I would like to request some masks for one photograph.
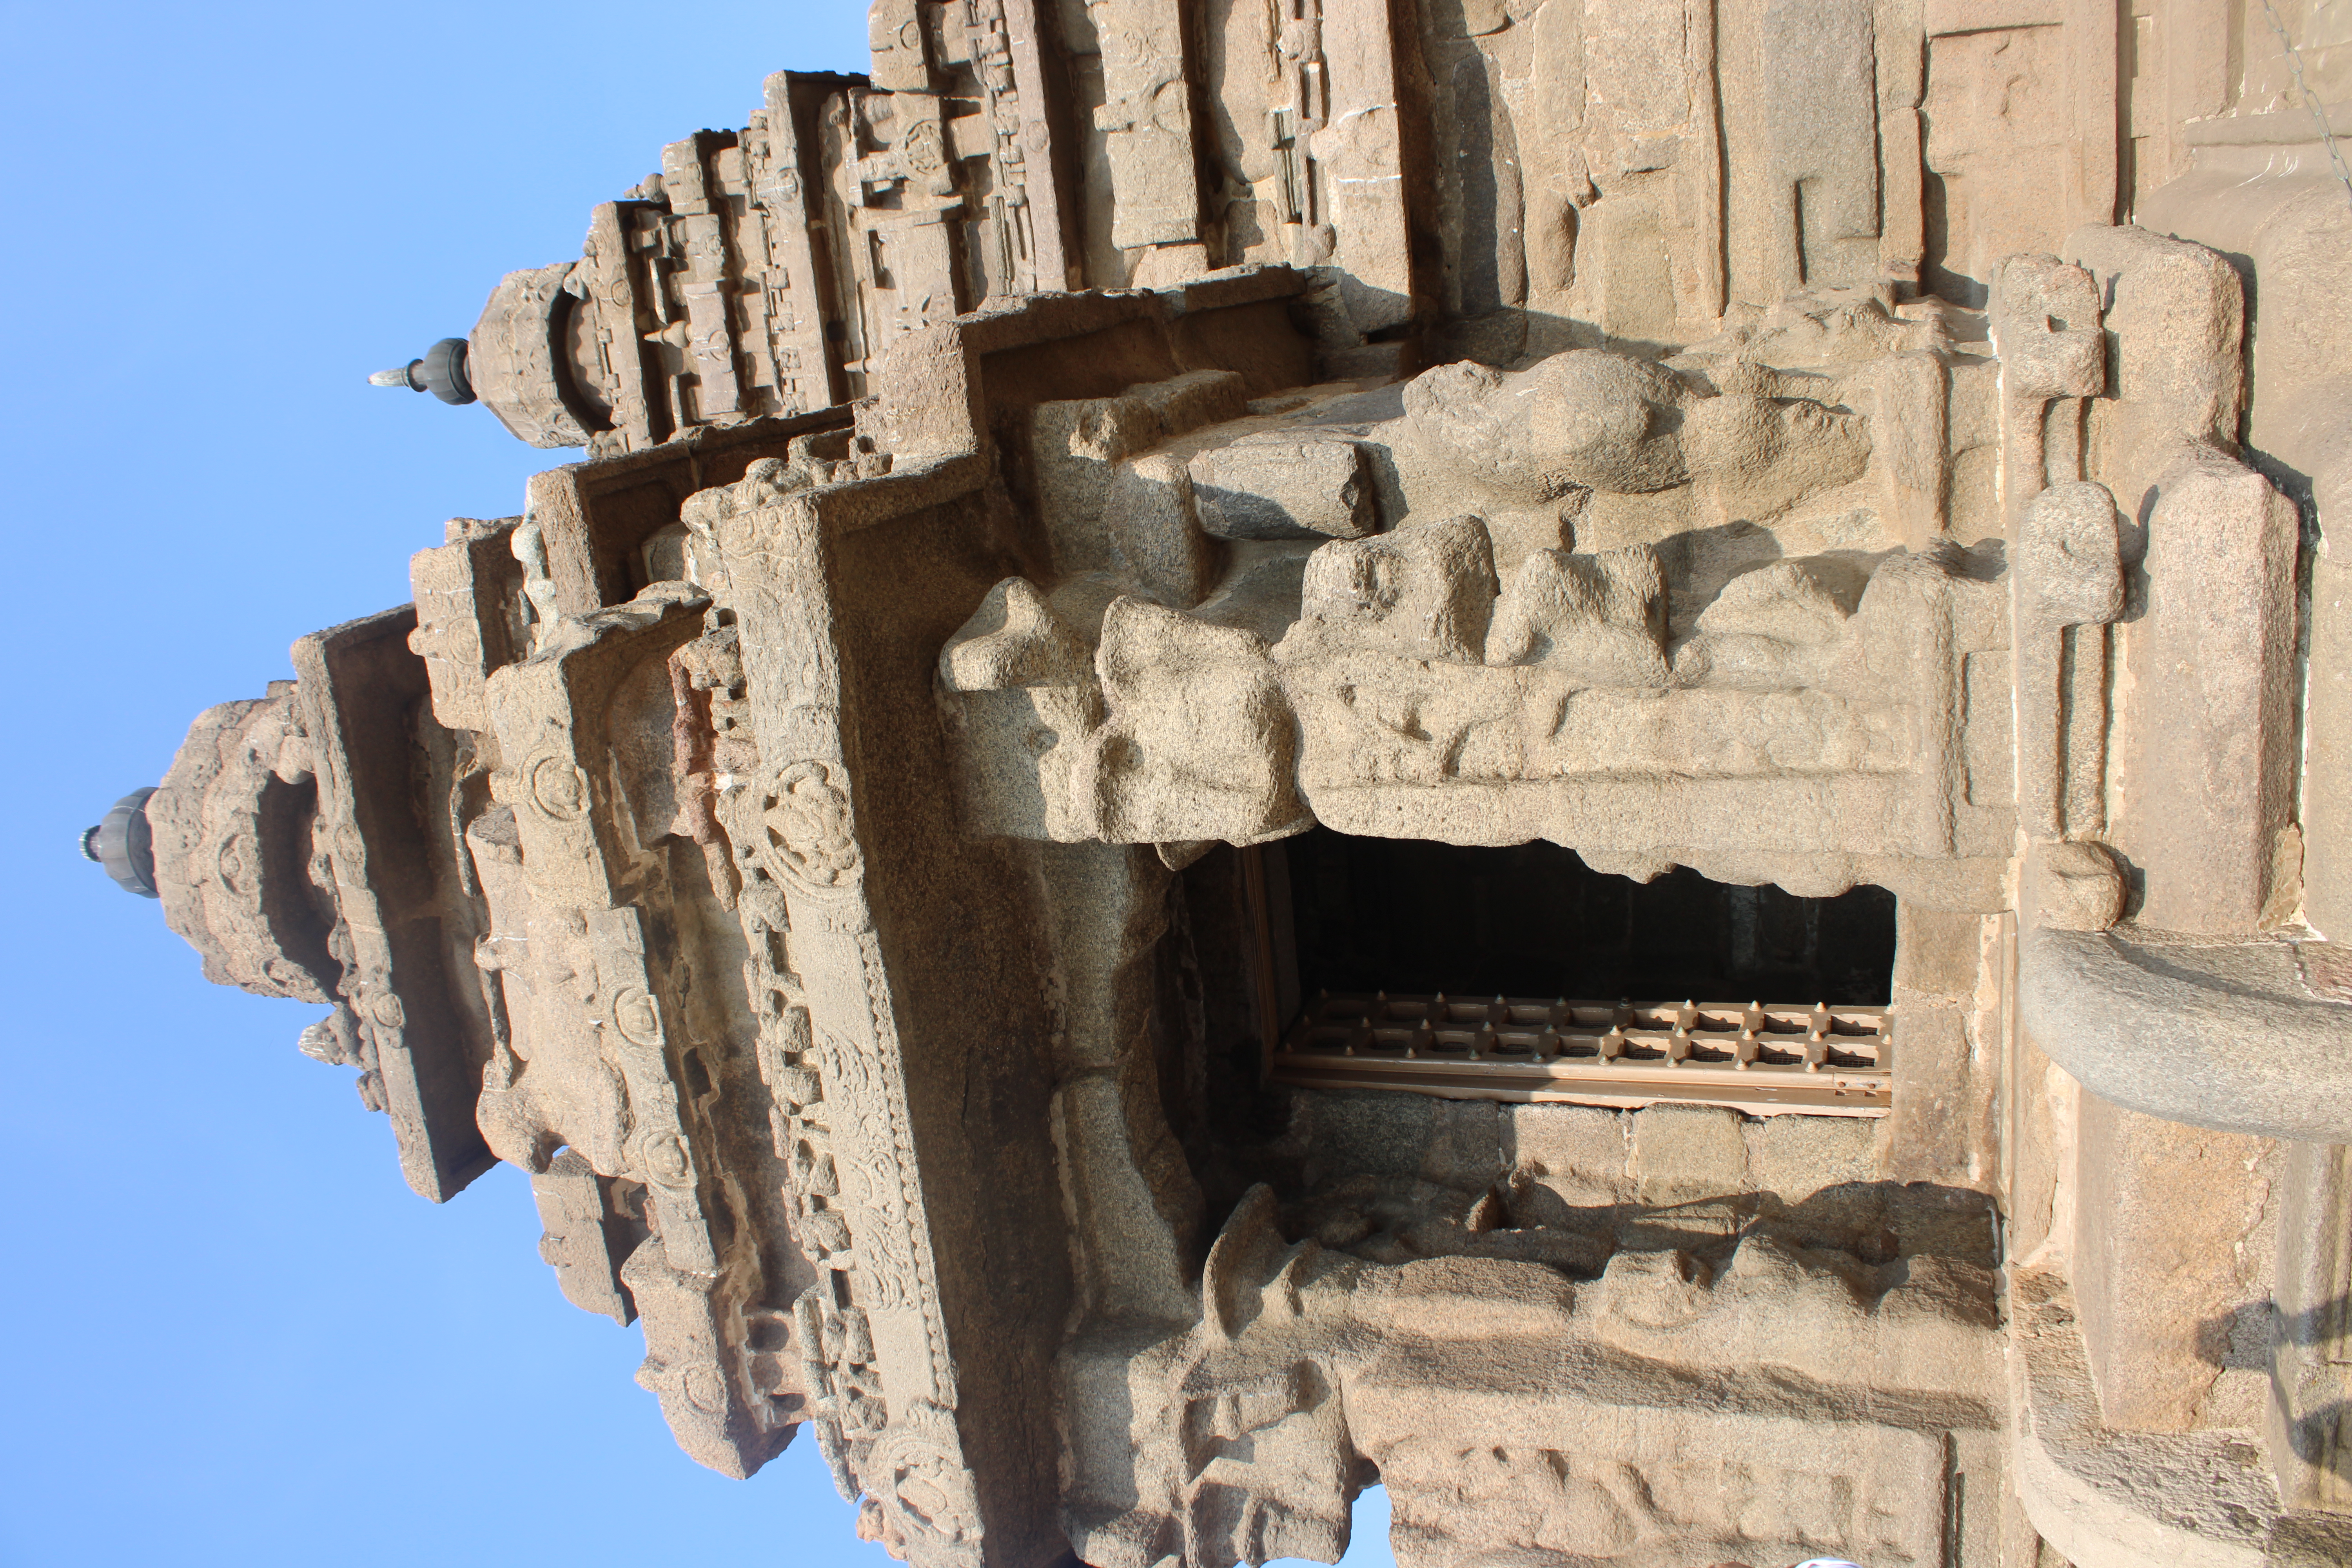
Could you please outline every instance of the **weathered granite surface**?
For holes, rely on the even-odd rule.
[[[204,713],[156,791],[125,797],[84,846],[200,952],[207,979],[326,1007],[299,1048],[356,1072],[417,1192],[446,1201],[498,1159],[530,1171],[561,1293],[645,1334],[641,1381],[698,1461],[747,1478],[807,1426],[868,1536],[921,1568],[1204,1568],[1345,1551],[1353,1497],[1381,1483],[1413,1568],[1761,1568],[1826,1554],[1878,1568],[2347,1562],[2352,964],[2344,955],[2345,625],[2327,542],[2347,492],[2345,274],[2352,202],[2326,140],[2352,52],[2312,37],[2320,8],[1841,0],[876,0],[869,77],[773,75],[747,126],[691,135],[592,222],[580,259],[507,276],[472,333],[378,379],[488,406],[522,439],[589,456],[532,479],[519,517],[457,521],[412,563],[415,604],[302,639],[292,680]],[[1308,994],[1307,834],[1477,848],[1549,843],[1615,889],[1703,877],[1753,950],[1781,910],[1824,974],[1822,900],[1881,889],[1894,957],[1870,996],[1523,996],[1387,982],[1371,996]],[[1449,894],[1473,926],[1499,908],[1468,868]]]

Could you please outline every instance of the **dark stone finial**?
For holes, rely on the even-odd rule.
[[[429,391],[445,403],[460,405],[477,400],[468,377],[467,365],[468,348],[467,339],[447,337],[433,344],[425,355],[403,366],[373,374],[369,379],[372,385],[405,387],[417,393]]]
[[[150,899],[160,897],[155,882],[152,835],[144,806],[156,789],[148,787],[134,791],[117,801],[99,824],[84,831],[79,840],[83,857],[104,867],[110,878],[128,891]]]

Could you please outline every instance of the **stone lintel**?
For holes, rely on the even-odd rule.
[[[783,458],[793,438],[846,429],[851,418],[848,408],[836,406],[803,414],[697,429],[675,440],[620,457],[552,468],[533,476],[527,485],[529,515],[541,528],[558,609],[578,616],[625,602],[646,584],[634,554],[654,533],[678,521],[679,506],[695,491],[736,481],[751,463],[762,458]]]
[[[337,901],[349,930],[354,966],[342,979],[342,994],[374,1042],[404,1176],[419,1194],[439,1203],[455,1194],[494,1162],[472,1113],[485,1048],[469,1038],[446,963],[434,872],[436,861],[412,789],[412,758],[419,744],[449,740],[432,713],[425,664],[407,645],[416,619],[413,605],[404,605],[300,638],[291,650],[319,778],[320,836],[331,854]]]

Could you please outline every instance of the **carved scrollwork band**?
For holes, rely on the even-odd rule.
[[[851,827],[848,797],[824,763],[804,759],[779,768],[758,799],[759,827],[754,848],[763,867],[782,882],[814,890],[832,889],[855,883],[862,874],[862,858]]]
[[[759,1066],[771,1093],[775,1152],[789,1165],[798,1241],[833,1281],[805,1295],[795,1310],[822,1444],[844,1481],[864,1488],[875,1529],[912,1562],[942,1567],[978,1561],[981,1515],[956,1441],[954,1383],[924,1210],[888,982],[863,889],[866,865],[844,763],[840,682],[823,583],[823,528],[804,498],[749,494],[749,485],[730,493],[717,531],[725,554],[758,553],[764,569],[739,574],[754,590],[721,600],[740,632],[746,694],[772,763],[719,808],[745,881],[737,910],[751,956],[747,973],[760,1018]]]

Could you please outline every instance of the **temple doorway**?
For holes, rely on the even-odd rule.
[[[1770,885],[1750,888],[1715,883],[1683,867],[1647,884],[1590,869],[1573,851],[1544,841],[1506,847],[1461,847],[1419,840],[1354,837],[1321,826],[1276,846],[1286,877],[1298,994],[1376,991],[1669,1000],[1708,998],[1882,1006],[1887,1005],[1895,943],[1895,898],[1867,885],[1832,899],[1798,898]]]
[[[1894,895],[1866,885],[1826,900],[1714,882],[1681,868],[1645,884],[1591,868],[1570,850],[1546,842],[1496,848],[1349,837],[1320,827],[1263,850],[1257,865],[1270,1079],[1299,1087],[1404,1089],[1442,1095],[1633,1105],[1665,1099],[1734,1106],[1755,1114],[1881,1115],[1890,1104],[1895,1019],[1890,1005],[1896,924]]]

